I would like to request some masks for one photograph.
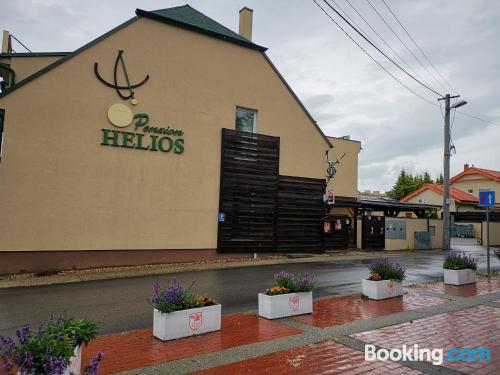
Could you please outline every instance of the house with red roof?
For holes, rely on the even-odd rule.
[[[424,204],[442,205],[443,201],[443,185],[429,183],[414,191],[401,199],[401,202]],[[450,211],[454,212],[473,211],[478,210],[478,198],[471,194],[454,187],[450,186],[449,197],[453,202],[450,206]]]
[[[496,208],[500,210],[500,171],[479,168],[465,164],[462,172],[450,179],[450,185],[455,188],[459,189],[476,197],[478,197],[480,190],[485,189],[494,190],[497,198]]]
[[[453,202],[450,206],[450,212],[462,212],[483,210],[478,205],[478,199],[479,191],[485,189],[495,190],[497,198],[500,194],[500,171],[491,170],[479,168],[465,164],[463,171],[450,179],[450,186],[449,197]],[[402,198],[401,202],[442,205],[443,201],[443,186],[438,184],[426,184]],[[497,199],[497,208],[500,207]]]

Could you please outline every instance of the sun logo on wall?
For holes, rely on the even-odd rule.
[[[124,100],[130,100],[131,105],[137,105],[138,101],[135,97],[134,89],[144,85],[149,79],[149,75],[146,75],[142,81],[134,84],[131,83],[129,77],[123,56],[124,50],[119,50],[114,64],[113,83],[106,81],[99,72],[98,62],[94,62],[94,72],[99,81],[105,85],[114,89],[120,98]],[[132,110],[127,106],[121,103],[111,105],[111,106],[108,110],[108,120],[115,126],[121,128],[128,126],[132,121],[134,116]],[[118,84],[118,71],[120,66],[125,79],[126,85],[122,85]]]

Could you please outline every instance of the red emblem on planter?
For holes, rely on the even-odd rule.
[[[393,281],[391,280],[390,279],[387,283],[388,288],[393,289],[394,285],[393,286]]]
[[[298,311],[299,307],[299,296],[292,296],[290,297],[289,298],[289,306],[291,310],[291,311],[295,312]]]
[[[198,330],[201,327],[202,323],[202,312],[196,312],[198,313],[193,313],[189,315],[189,323],[191,330],[196,331],[194,330]]]

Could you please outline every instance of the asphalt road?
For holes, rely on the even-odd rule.
[[[55,285],[47,286],[0,289],[0,335],[13,335],[16,329],[21,323],[30,322],[34,325],[44,322],[53,314],[71,317],[85,317],[91,319],[99,324],[101,334],[113,333],[148,327],[152,327],[152,308],[146,303],[155,280],[166,283],[168,279],[174,277],[184,285],[188,286],[194,281],[193,291],[200,293],[206,293],[221,303],[224,314],[239,311],[257,310],[257,293],[271,286],[273,274],[282,270],[293,272],[312,272],[316,276],[317,288],[314,292],[314,298],[350,294],[360,292],[361,280],[369,275],[367,268],[368,260],[333,261],[326,262],[274,265],[177,273],[163,276],[151,276]],[[392,258],[407,267],[406,284],[442,278],[442,263],[445,252],[439,251],[420,251]],[[467,246],[468,251],[479,259],[479,270],[484,271],[486,266],[485,253],[483,248]],[[498,270],[499,262],[492,257],[492,265]]]

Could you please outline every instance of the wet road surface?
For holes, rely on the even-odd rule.
[[[273,274],[282,270],[293,272],[311,272],[315,274],[317,287],[313,294],[315,298],[350,294],[360,292],[361,280],[369,275],[367,268],[369,260],[333,260],[329,262],[272,265],[251,267],[187,272],[165,275],[146,276],[133,278],[96,281],[46,286],[0,289],[0,335],[12,335],[21,323],[30,322],[35,325],[47,320],[51,314],[73,317],[85,317],[93,320],[99,324],[101,334],[113,333],[148,327],[152,327],[152,309],[147,303],[147,298],[151,292],[153,283],[157,280],[165,284],[169,278],[174,277],[187,287],[195,280],[193,290],[197,293],[206,293],[222,303],[223,314],[257,309],[257,293],[271,286]],[[441,251],[419,251],[391,258],[407,267],[407,275],[406,284],[442,278],[442,264],[445,252]],[[461,248],[479,259],[479,270],[484,272],[486,265],[485,249],[478,246],[467,246]],[[500,264],[496,258],[492,257],[492,268],[498,270]]]

